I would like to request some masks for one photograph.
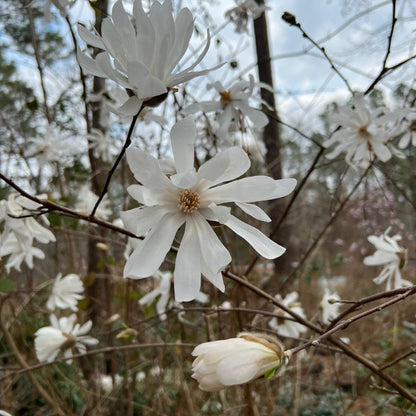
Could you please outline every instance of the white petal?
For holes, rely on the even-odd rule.
[[[129,148],[126,152],[127,159],[130,169],[137,181],[138,181],[145,186],[156,188],[163,188],[168,187],[168,189],[174,187],[161,170],[158,160],[143,150],[136,148]]]
[[[208,180],[211,186],[212,186],[235,179],[245,173],[250,168],[250,160],[246,153],[239,147],[232,147],[215,155],[215,156],[203,164],[198,171],[198,178]]]
[[[158,223],[166,213],[166,209],[162,207],[140,207],[127,211],[121,212],[120,216],[126,228],[138,236],[142,236],[146,234],[149,230],[156,226]]]
[[[142,101],[137,98],[136,96],[132,96],[127,99],[123,104],[114,111],[118,114],[122,116],[133,116],[137,114],[142,104]]]
[[[193,217],[193,219],[198,237],[203,259],[212,275],[216,275],[226,267],[230,263],[232,259],[230,254],[206,220],[203,216],[197,213]]]
[[[253,176],[234,181],[208,190],[207,190],[203,197],[217,204],[229,202],[251,202],[268,200],[283,197],[291,193],[296,186],[296,180],[291,178],[276,180],[266,176]]]
[[[98,67],[96,61],[84,53],[78,48],[77,51],[77,59],[80,65],[83,69],[86,72],[95,76],[101,77],[104,78],[106,77],[105,73]]]
[[[196,183],[197,179],[197,175],[194,169],[192,168],[191,170],[173,175],[170,178],[171,182],[177,187],[179,188],[186,189],[192,188]]]
[[[270,222],[271,218],[259,207],[255,205],[241,202],[236,202],[236,205],[241,209],[247,214],[256,219],[261,220],[259,221]]]
[[[285,248],[279,245],[270,239],[266,236],[260,231],[253,227],[243,222],[234,216],[230,215],[229,219],[224,223],[237,234],[244,239],[262,256],[268,259],[273,259],[278,257],[282,255],[286,250]]]
[[[104,49],[105,49],[105,47],[100,37],[92,33],[83,26],[82,25],[78,23],[77,28],[78,28],[78,32],[80,36],[87,44],[97,48]]]
[[[171,141],[175,164],[177,173],[181,173],[193,169],[194,165],[194,146],[197,132],[196,131],[195,121],[192,116],[189,116],[177,122],[171,129]]]
[[[201,252],[199,244],[197,230],[196,230],[192,221],[187,221],[183,238],[180,245],[175,264],[174,279],[174,286],[175,298],[178,302],[194,300],[200,290],[201,278],[200,260]]]
[[[170,249],[173,240],[179,227],[184,223],[181,215],[166,214],[151,231],[143,241],[134,251],[128,259],[124,269],[124,277],[139,278],[151,276],[156,272]]]

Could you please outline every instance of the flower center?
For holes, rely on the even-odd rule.
[[[179,194],[179,199],[178,208],[185,213],[191,213],[197,210],[200,206],[200,196],[195,192],[189,189],[185,189],[187,190],[182,190]]]
[[[226,90],[224,91],[219,92],[221,98],[220,99],[221,104],[224,106],[228,105],[229,104],[233,101],[231,95],[230,91]]]
[[[368,139],[370,136],[370,134],[367,129],[369,127],[366,125],[362,126],[360,126],[358,130],[358,134],[366,139]]]

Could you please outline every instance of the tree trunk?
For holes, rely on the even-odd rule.
[[[262,109],[268,116],[269,122],[265,127],[263,131],[263,139],[266,149],[266,167],[269,175],[276,179],[282,179],[281,148],[281,131],[276,108],[276,103],[274,93],[262,87],[261,92],[261,98],[268,104],[271,109],[268,109],[264,104]],[[274,90],[268,35],[267,23],[265,13],[263,13],[258,18],[254,20],[254,29],[257,57],[257,63],[259,78],[260,82],[267,84]],[[289,264],[287,254],[274,260],[275,268],[275,278],[268,283],[268,289],[272,290],[278,286],[279,281],[288,270]],[[270,203],[270,216],[273,224],[277,223],[283,212],[287,201],[281,199]],[[273,238],[279,244],[285,245],[287,240],[288,230],[284,225]],[[260,5],[264,5],[264,0],[255,0]]]

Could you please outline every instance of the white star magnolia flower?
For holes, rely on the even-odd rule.
[[[381,284],[386,281],[386,291],[390,290],[410,286],[413,284],[409,281],[403,279],[400,270],[405,266],[407,259],[407,250],[404,248],[398,245],[397,241],[401,239],[401,235],[395,235],[391,237],[388,235],[391,228],[390,226],[383,235],[378,236],[372,235],[368,237],[368,241],[375,246],[376,250],[374,254],[364,258],[364,264],[370,266],[384,266],[379,275],[372,280],[377,284]]]
[[[156,287],[150,292],[141,298],[138,302],[141,305],[146,305],[150,306],[155,300],[159,296],[160,296],[156,304],[156,309],[157,313],[162,321],[166,320],[166,316],[165,312],[169,302],[170,297],[170,293],[171,283],[173,277],[172,273],[168,271],[164,272],[157,271],[153,276],[156,282]],[[208,295],[200,291],[196,296],[195,300],[201,303],[207,303],[208,299]]]
[[[63,351],[64,357],[68,358],[67,363],[72,363],[73,349],[82,354],[86,352],[86,345],[90,346],[98,344],[98,340],[90,336],[86,335],[92,328],[92,321],[87,322],[81,326],[79,323],[75,323],[77,318],[74,313],[68,317],[63,317],[58,320],[56,316],[52,314],[50,317],[51,326],[40,328],[35,334],[35,348],[36,354],[40,362],[50,362],[54,361],[59,352]]]
[[[92,58],[78,50],[77,56],[80,64],[86,72],[96,76],[111,79],[129,91],[130,98],[119,108],[119,112],[125,115],[133,115],[137,113],[143,102],[153,106],[165,98],[165,94],[173,87],[210,71],[212,69],[196,72],[191,71],[201,62],[208,50],[210,41],[209,32],[206,46],[202,53],[192,65],[182,71],[174,72],[187,49],[193,32],[194,22],[192,14],[188,8],[181,9],[175,20],[172,15],[172,5],[170,0],[165,0],[163,4],[153,1],[148,14],[144,12],[141,0],[135,0],[133,4],[133,17],[125,11],[121,0],[118,0],[112,8],[112,17],[104,19],[101,28],[102,36],[91,33],[82,26],[78,26],[79,35],[88,44],[103,51]],[[156,97],[160,98],[154,102],[149,101]]]
[[[336,144],[335,149],[330,153],[326,155],[329,159],[333,159],[343,152],[346,152],[346,161],[348,164],[366,168],[376,157],[383,162],[387,161],[392,157],[392,153],[400,156],[400,152],[391,145],[390,140],[398,134],[398,128],[392,123],[403,116],[403,111],[392,112],[379,117],[380,110],[375,112],[370,109],[369,105],[361,94],[358,94],[353,97],[352,107],[348,106],[344,106],[339,108],[336,114],[331,117],[333,123],[341,126],[332,136],[332,137],[324,142],[323,146],[328,147]]]
[[[218,123],[220,127],[215,133],[226,144],[231,145],[228,133],[231,127],[234,130],[242,128],[241,123],[243,117],[247,117],[253,124],[257,128],[263,128],[269,121],[267,116],[260,110],[250,107],[248,99],[253,98],[254,79],[250,74],[250,81],[238,81],[232,85],[228,90],[219,82],[214,82],[208,86],[215,88],[219,94],[219,100],[208,101],[192,104],[183,110],[184,114],[192,114],[201,110],[207,113],[214,111],[219,111]]]
[[[84,290],[83,284],[79,276],[75,274],[69,274],[63,277],[61,272],[56,277],[51,294],[46,304],[47,308],[52,311],[56,309],[70,309],[75,312],[78,310],[77,304],[79,300],[83,298],[82,294]]]
[[[416,146],[416,112],[411,112],[413,113],[409,113],[406,117],[407,121],[406,129],[404,133],[399,142],[399,148],[403,149],[407,147],[411,142],[412,146]]]
[[[339,303],[333,303],[329,300],[340,300],[339,295],[335,292],[331,292],[326,287],[324,295],[321,301],[320,306],[322,309],[322,321],[324,324],[328,324],[335,318],[339,315],[339,311],[340,305]]]
[[[39,248],[33,247],[34,240],[44,244],[56,241],[52,232],[41,225],[32,217],[25,217],[36,212],[42,206],[16,193],[11,193],[7,200],[0,201],[0,223],[4,222],[3,232],[0,236],[0,258],[6,256],[10,256],[6,264],[6,270],[9,274],[11,268],[15,268],[19,272],[23,260],[29,268],[33,268],[33,258],[45,259],[45,255]],[[39,195],[38,198],[45,199],[47,195]],[[47,217],[43,217],[44,222],[48,225]],[[24,217],[26,218],[14,218],[16,217]]]
[[[224,15],[229,18],[236,26],[236,32],[239,33],[248,32],[248,24],[249,18],[256,19],[261,16],[264,11],[269,9],[269,7],[262,5],[257,4],[255,0],[246,0],[241,2],[238,6],[229,10]]]
[[[118,150],[114,144],[114,140],[106,134],[104,134],[101,130],[93,128],[90,133],[86,135],[88,142],[88,147],[93,150],[93,154],[95,158],[101,159],[103,162],[110,163],[114,161],[114,157]]]
[[[272,318],[269,322],[269,326],[279,334],[279,335],[287,337],[298,338],[300,334],[306,332],[307,328],[303,325],[297,322],[290,319],[291,315],[277,307],[274,312],[282,318]],[[284,299],[278,294],[274,297],[285,306],[291,309],[295,313],[305,319],[306,319],[306,316],[300,302],[297,302],[298,297],[298,293],[294,291],[286,295]],[[282,319],[284,318],[290,318],[288,319]]]
[[[95,193],[91,191],[88,185],[83,185],[79,192],[77,201],[75,205],[75,210],[80,213],[87,215],[89,215],[92,211],[98,198],[98,197]],[[110,203],[106,195],[101,202],[96,212],[95,216],[102,219],[107,220],[112,214]]]
[[[247,383],[256,379],[262,376],[269,378],[275,374],[277,370],[287,363],[290,356],[289,352],[284,352],[283,347],[279,342],[271,337],[262,334],[240,333],[237,338],[232,338],[224,340],[203,343],[199,345],[193,350],[192,355],[196,357],[192,365],[193,372],[192,377],[198,381],[200,390],[212,392],[217,391],[229,386]]]
[[[177,254],[174,275],[174,288],[176,300],[180,302],[194,300],[200,289],[201,273],[221,291],[225,290],[221,272],[231,262],[231,256],[211,227],[208,221],[214,221],[225,225],[246,240],[261,255],[269,259],[278,257],[284,253],[285,249],[277,244],[255,228],[243,222],[231,214],[231,209],[221,205],[233,202],[246,213],[261,221],[271,221],[265,212],[250,202],[269,200],[285,196],[292,192],[297,183],[295,179],[274,180],[270,177],[262,176],[249,177],[233,181],[232,180],[244,174],[250,168],[250,160],[241,148],[233,147],[217,154],[201,166],[197,172],[194,168],[194,146],[196,134],[195,122],[191,117],[178,122],[171,130],[171,140],[175,166],[177,173],[169,177],[163,173],[158,161],[146,152],[136,148],[129,148],[126,153],[129,166],[135,177],[143,185],[133,185],[128,188],[130,195],[144,206],[121,213],[121,217],[127,229],[139,236],[147,235],[138,245],[127,261],[124,271],[124,277],[141,278],[152,276],[158,269],[169,250],[179,228],[185,224],[184,234]]]

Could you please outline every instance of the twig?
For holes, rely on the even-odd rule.
[[[38,198],[32,195],[25,191],[20,187],[11,179],[7,177],[0,172],[0,179],[1,179],[8,184],[17,191],[23,196],[41,205],[46,208],[50,212],[58,212],[62,215],[73,218],[96,224],[128,236],[134,238],[142,238],[122,228],[118,227],[113,224],[97,218],[90,215],[83,214],[52,202],[48,200]]]
[[[8,344],[10,348],[11,348],[16,359],[23,368],[25,372],[29,372],[29,376],[34,386],[43,398],[54,410],[55,414],[61,416],[65,416],[66,414],[58,405],[56,402],[42,386],[34,375],[30,372],[31,368],[28,364],[25,359],[20,352],[17,346],[4,321],[5,315],[2,310],[4,306],[5,302],[8,298],[4,298],[0,305],[0,324]],[[13,376],[16,376],[21,370],[13,373]]]
[[[416,347],[411,347],[410,350],[404,353],[392,361],[387,363],[382,366],[380,366],[380,370],[383,370],[392,366],[411,355],[416,353]]]
[[[291,208],[296,200],[301,190],[312,173],[315,169],[316,165],[324,152],[325,148],[321,147],[307,173],[302,180],[299,185],[295,190],[290,200],[281,216],[279,220],[268,237],[272,238],[276,234],[280,227],[283,222],[289,213]],[[244,274],[247,275],[249,274],[261,256],[256,255],[250,264],[247,268]]]
[[[364,366],[377,375],[398,392],[403,397],[416,405],[416,397],[404,388],[391,377],[381,371],[377,364],[354,350],[353,348],[330,335],[327,338],[331,343],[339,348],[347,355]],[[322,335],[325,333],[322,329],[293,312],[290,308],[288,308],[271,295],[244,279],[227,271],[223,275],[237,282],[253,292],[257,294],[283,310],[296,319],[300,323]],[[415,292],[414,287],[409,292]]]
[[[368,172],[372,165],[370,165],[363,174],[354,186],[350,192],[341,203],[336,211],[331,216],[331,217],[324,227],[312,243],[302,258],[297,266],[292,272],[282,283],[280,290],[291,280],[298,270],[302,267],[304,263],[315,248],[323,236],[329,228],[334,222],[346,204],[350,199],[357,189]]]
[[[337,74],[342,80],[345,84],[350,92],[353,93],[353,91],[348,81],[335,66],[333,62],[326,52],[325,48],[321,46],[308,35],[303,28],[300,23],[296,22],[296,17],[290,13],[286,12],[282,15],[282,19],[290,25],[297,27],[301,31],[303,36],[307,39],[316,47],[321,51],[331,66],[331,67]]]
[[[144,105],[142,104],[137,114],[133,118],[127,135],[126,140],[114,164],[108,174],[107,179],[104,186],[102,191],[90,215],[94,217],[99,205],[103,199],[107,192],[111,179],[125,152],[128,147],[131,143],[131,139],[134,129],[137,120],[140,114],[144,107]]]
[[[392,297],[406,292],[410,287],[404,287],[406,288],[401,288],[388,291],[381,292],[355,301],[340,301],[346,303],[353,303],[353,305],[344,311],[333,320],[327,329],[331,329],[346,316],[353,312],[364,305],[375,301],[384,298]]]
[[[180,347],[189,348],[194,348],[196,344],[186,343],[151,343],[147,344],[137,344],[121,345],[110,347],[106,347],[98,349],[93,349],[81,354],[75,354],[70,358],[63,358],[57,359],[51,362],[46,362],[24,368],[18,371],[14,372],[14,376],[29,372],[50,366],[54,365],[58,363],[64,363],[70,359],[75,360],[85,357],[91,356],[99,354],[103,354],[115,351],[126,351],[134,349],[150,348],[171,347],[176,348]],[[1,380],[8,377],[7,375],[0,377],[0,381]]]

